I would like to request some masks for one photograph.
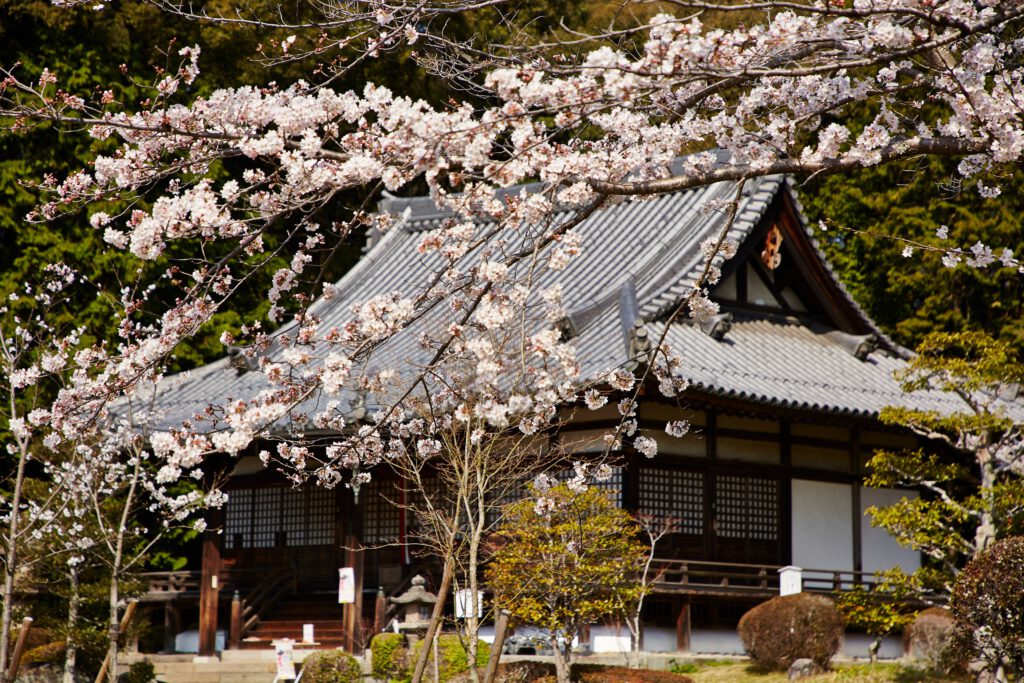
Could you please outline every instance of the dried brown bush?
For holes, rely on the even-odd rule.
[[[956,624],[956,639],[967,655],[983,662],[986,672],[997,677],[1001,674],[1011,680],[1024,680],[1024,537],[1009,537],[995,542],[971,560],[957,578],[950,602],[950,611]]]
[[[496,683],[552,683],[556,680],[554,663],[549,662],[527,661],[517,661],[519,662],[503,663],[499,664],[496,674]]]
[[[825,670],[841,645],[843,633],[843,621],[833,602],[825,597],[806,594],[797,594],[774,598],[753,608],[744,615],[739,622],[738,631],[745,648],[755,664],[770,670],[787,670],[794,661],[801,658],[810,658]]]
[[[941,674],[947,674],[962,668],[962,664],[953,647],[954,623],[952,615],[946,608],[933,607],[920,612],[908,628],[907,635],[911,656],[922,661],[929,669]]]
[[[573,664],[571,669],[573,681],[577,683],[693,683],[693,679],[687,676],[666,671],[645,669],[630,669],[625,667],[594,664]],[[555,683],[556,677],[553,663],[548,662],[520,661],[499,664],[496,676],[497,683]],[[449,683],[465,683],[460,679]],[[463,680],[468,681],[468,676]]]
[[[633,669],[616,666],[607,666],[592,664],[577,665],[572,666],[573,679],[579,683],[693,683],[693,679],[685,675],[673,673],[669,671],[645,669]]]

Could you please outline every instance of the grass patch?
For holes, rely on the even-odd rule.
[[[852,664],[837,663],[832,670],[819,676],[803,679],[809,683],[951,683],[951,679],[930,676],[921,669],[898,663],[883,662],[875,664],[858,663]],[[703,662],[686,662],[688,671],[684,672],[693,679],[695,683],[788,683],[787,672],[773,672],[767,673],[760,671],[747,662],[719,661]]]

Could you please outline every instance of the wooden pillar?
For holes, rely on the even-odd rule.
[[[782,469],[783,473],[780,478],[778,495],[779,521],[778,537],[780,541],[778,562],[784,566],[792,564],[793,523],[792,518],[792,426],[790,420],[781,420],[780,427],[780,440]]]
[[[242,603],[239,592],[236,589],[233,594],[231,605],[229,631],[227,649],[233,650],[240,648],[241,636]]]
[[[164,604],[164,641],[163,652],[168,654],[176,652],[176,636],[179,630],[180,624],[180,615],[177,607],[169,601]]]
[[[221,535],[217,533],[220,528],[220,511],[211,511],[208,521],[208,530],[204,533],[202,551],[199,615],[199,632],[198,655],[203,656],[211,656],[215,654],[220,584],[220,575],[222,567],[221,548]]]
[[[851,429],[850,467],[855,481],[851,484],[852,502],[852,529],[853,551],[853,571],[858,572],[863,570],[862,531],[862,524],[863,518],[861,488],[863,480],[861,462],[860,429],[854,425]],[[853,579],[853,585],[858,585],[861,577],[855,573]]]
[[[382,587],[380,586],[376,595],[374,614],[373,635],[375,635],[382,632],[386,625],[384,622],[385,620],[387,608],[386,596]]]
[[[681,652],[689,652],[691,645],[691,608],[689,599],[684,598],[680,603],[679,611],[676,622],[677,650]]]
[[[363,554],[360,550],[360,544],[357,536],[350,534],[347,540],[346,547],[346,565],[353,568],[355,582],[354,591],[355,603],[345,605],[344,614],[344,639],[346,651],[354,655],[360,655],[362,651],[361,622],[363,603]]]

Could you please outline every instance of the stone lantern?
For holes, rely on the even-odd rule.
[[[411,587],[401,595],[388,599],[391,603],[398,606],[399,610],[395,627],[397,631],[406,633],[410,641],[414,641],[428,626],[433,608],[438,599],[436,595],[427,591],[424,587],[425,579],[419,575],[415,575],[411,581]]]

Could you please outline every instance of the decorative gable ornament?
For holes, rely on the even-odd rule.
[[[783,236],[777,225],[773,225],[768,231],[766,235],[763,251],[761,253],[761,261],[766,268],[773,271],[781,264],[782,257],[781,252],[781,247],[783,240]]]

